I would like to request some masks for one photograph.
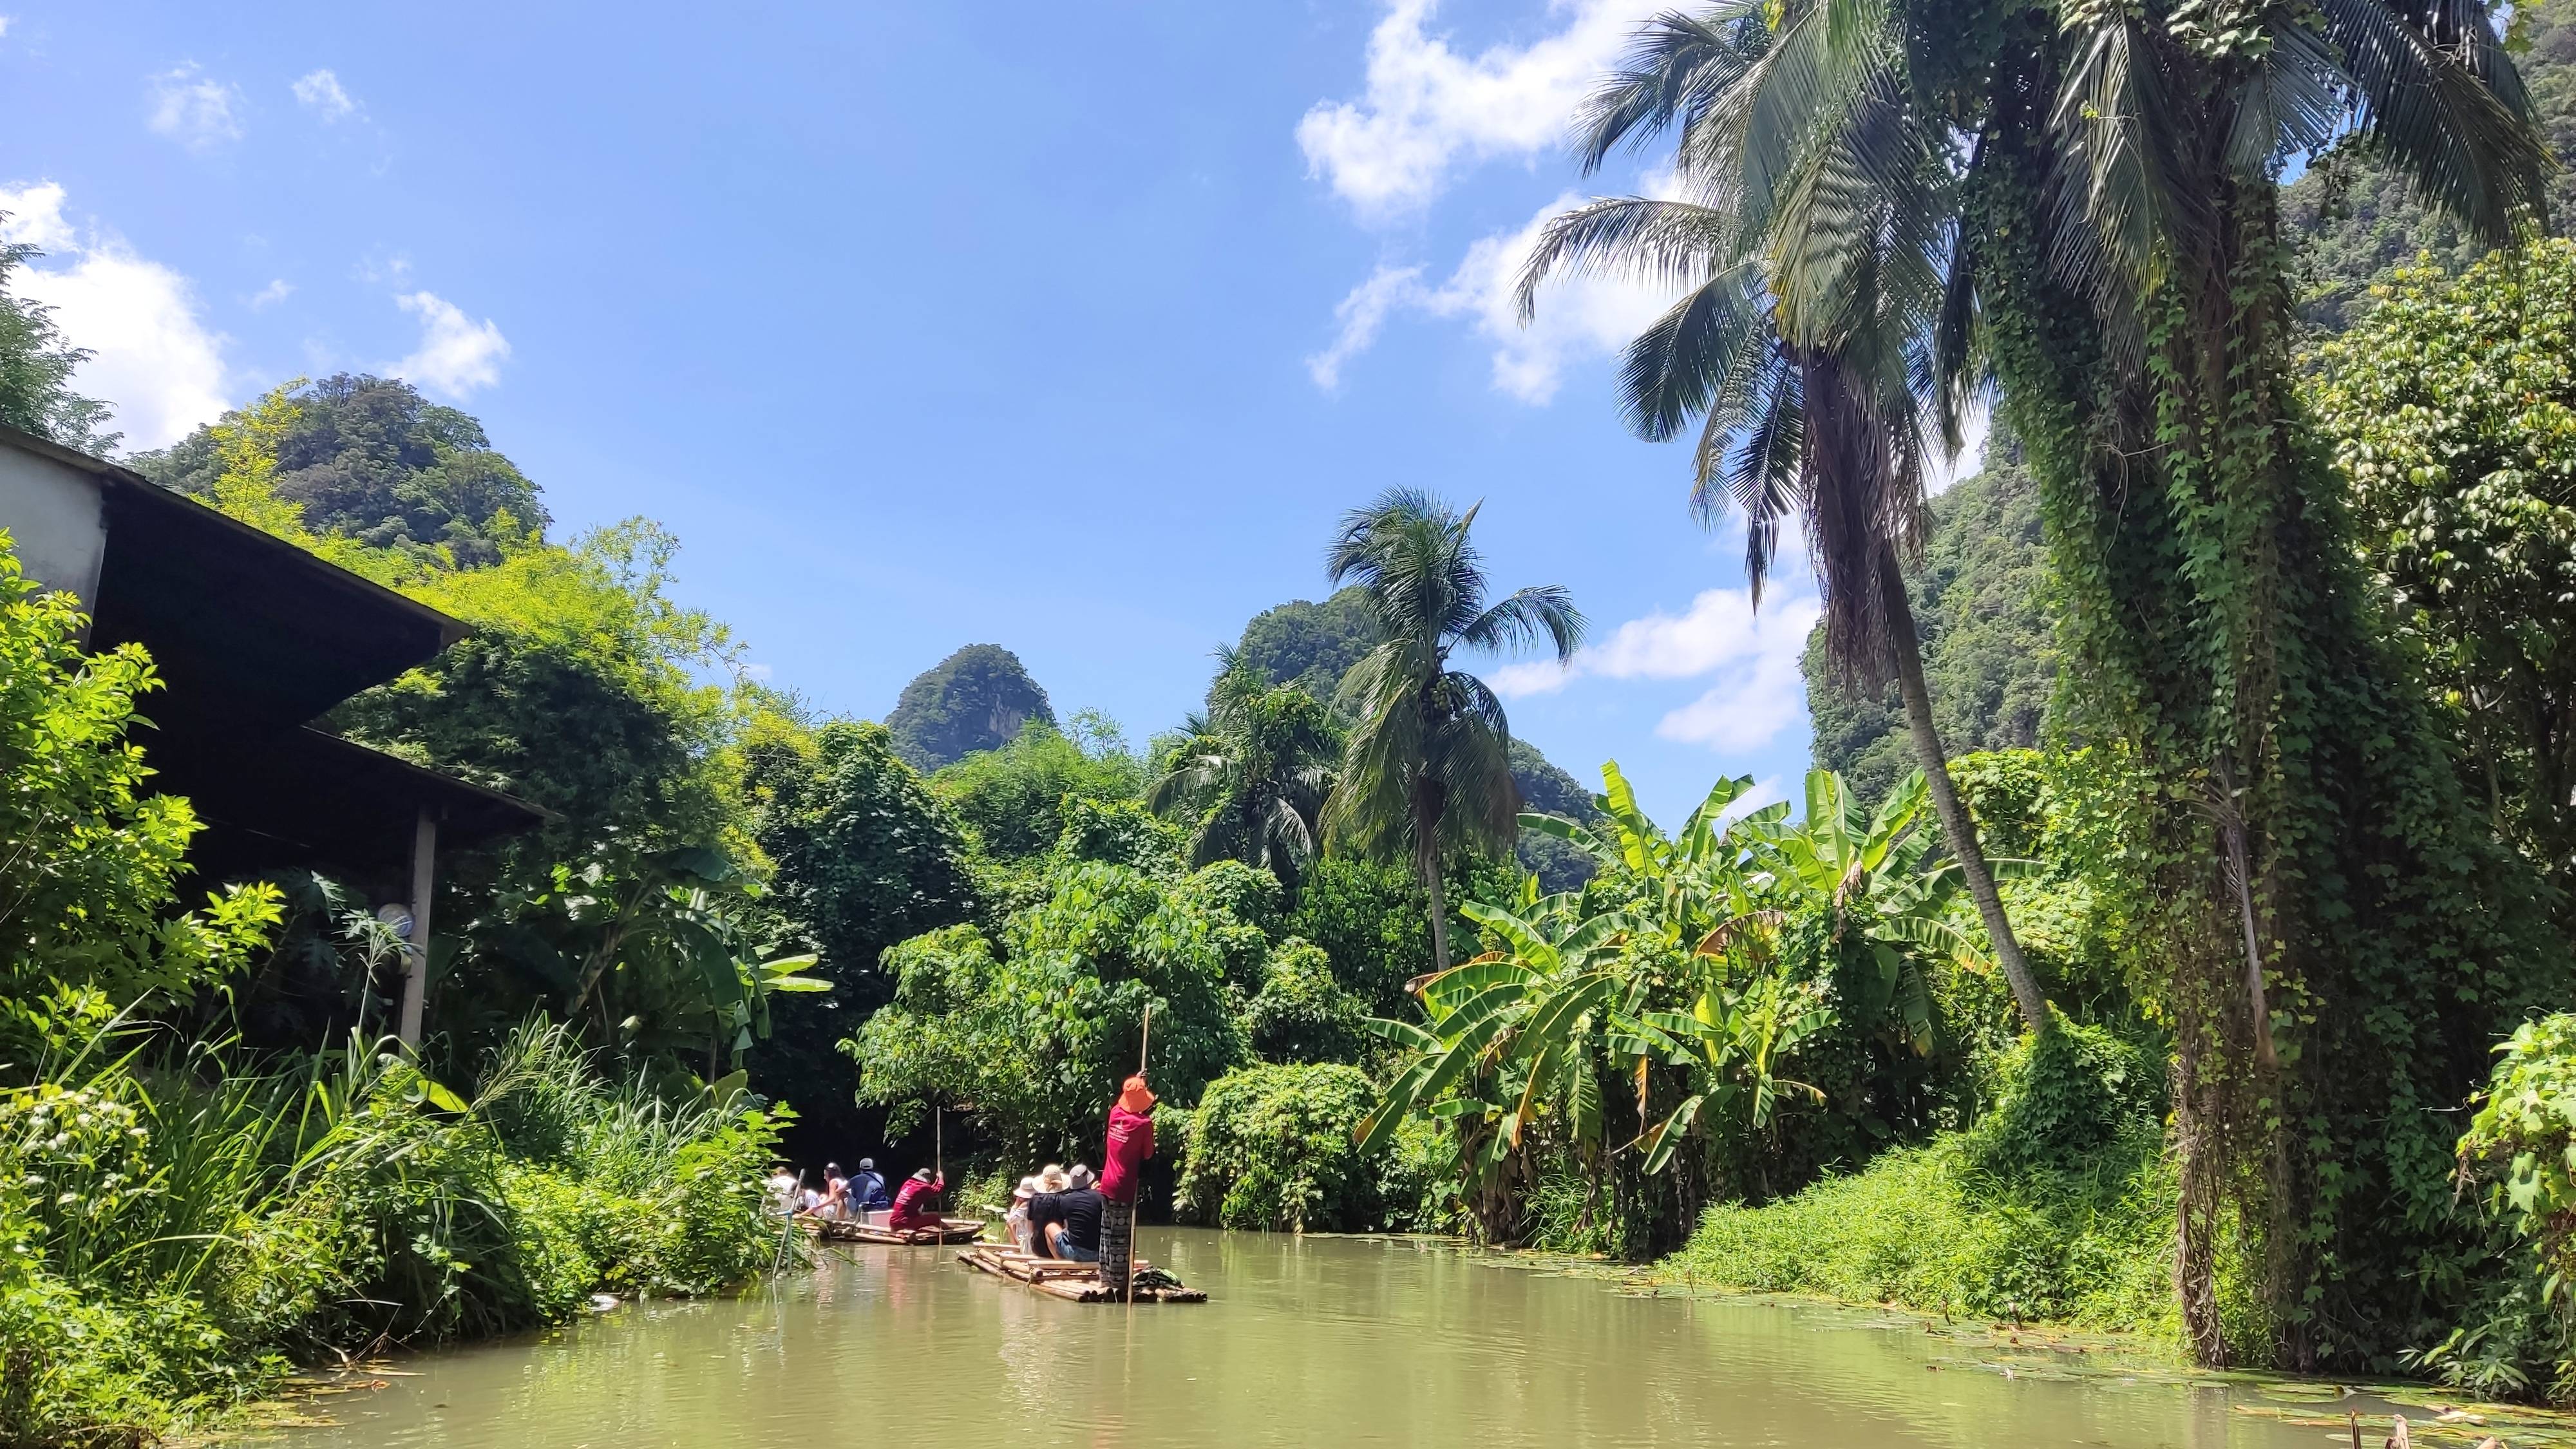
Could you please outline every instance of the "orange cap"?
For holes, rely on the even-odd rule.
[[[1125,1080],[1118,1105],[1130,1112],[1142,1115],[1151,1111],[1157,1100],[1148,1088],[1146,1077],[1140,1073],[1131,1076]]]

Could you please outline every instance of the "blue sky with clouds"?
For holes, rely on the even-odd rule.
[[[156,446],[284,379],[344,368],[397,373],[482,417],[496,443],[543,485],[562,529],[650,514],[681,535],[683,593],[731,623],[769,676],[833,710],[881,717],[906,679],[962,643],[1014,648],[1062,708],[1104,708],[1141,740],[1196,702],[1212,647],[1264,606],[1325,591],[1318,560],[1336,515],[1394,483],[1485,502],[1477,529],[1498,584],[1565,583],[1594,621],[1596,644],[1571,671],[1497,667],[1518,730],[1583,777],[1615,756],[1669,821],[1723,773],[1794,782],[1808,749],[1796,654],[1815,605],[1803,576],[1778,582],[1755,617],[1742,592],[1739,536],[1710,536],[1686,517],[1683,451],[1628,438],[1610,400],[1608,350],[1657,310],[1658,298],[1601,282],[1551,292],[1531,329],[1512,321],[1505,287],[1535,224],[1572,195],[1652,184],[1634,173],[1580,180],[1561,149],[1567,112],[1655,3],[1422,0],[684,6],[0,4],[0,80],[16,102],[0,160],[10,234],[49,251],[25,283],[97,357],[82,386],[118,404],[129,446]]]

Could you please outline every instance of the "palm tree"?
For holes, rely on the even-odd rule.
[[[1342,700],[1361,716],[1348,738],[1338,785],[1325,807],[1327,844],[1382,858],[1409,857],[1428,893],[1436,970],[1448,968],[1447,917],[1440,867],[1443,856],[1458,851],[1504,852],[1514,842],[1521,802],[1508,760],[1509,725],[1502,703],[1476,675],[1450,668],[1451,651],[1463,647],[1499,653],[1545,639],[1560,663],[1573,658],[1585,625],[1562,586],[1525,588],[1487,606],[1488,581],[1469,534],[1477,508],[1461,516],[1425,491],[1397,487],[1347,515],[1326,559],[1331,583],[1359,585],[1382,641],[1350,668],[1341,685]]]
[[[2362,632],[2336,486],[2295,394],[2275,183],[2286,160],[2349,138],[2492,243],[2541,213],[2550,164],[2485,0],[2321,0],[2211,7],[2179,0],[2110,4],[2006,0],[1965,13],[1953,0],[1729,0],[1693,20],[1656,21],[1623,79],[1586,120],[1594,155],[1679,124],[1678,172],[1714,236],[1696,245],[1629,246],[1625,261],[1702,287],[1733,269],[1756,270],[1773,298],[1772,333],[1802,361],[1850,334],[1810,326],[1817,309],[1858,298],[1874,258],[1922,255],[1945,274],[1940,307],[1901,336],[1946,423],[1962,394],[2000,380],[2041,466],[2052,543],[2075,601],[2067,625],[2111,726],[2160,781],[2147,810],[2148,895],[2171,939],[2149,954],[2180,1038],[2173,1105],[2182,1179],[2177,1272],[2186,1332],[2205,1361],[2225,1362],[2213,1267],[2230,1207],[2278,1252],[2260,1271],[2277,1298],[2282,1357],[2300,1365],[2316,1350],[2304,1302],[2323,1254],[2298,1206],[2336,1199],[2324,1163],[2345,1147],[2399,1154],[2407,1102],[2457,1095],[2442,1063],[2473,1056],[2487,994],[2423,1012],[2443,978],[2413,963],[2516,950],[2413,880],[2442,874],[2452,899],[2492,892],[2470,874],[2475,822],[2450,823],[2407,782],[2440,778],[2440,747],[2400,702],[2410,687]],[[2405,1016],[2441,1036],[2394,1052],[2396,1079],[2332,1071],[2348,1053],[2272,1054],[2276,1031],[2321,1046]],[[2344,1273],[2404,1274],[2408,1222],[2350,1209],[2331,1246]],[[1671,347],[1631,349],[1630,377],[1651,384],[1658,356],[1673,366],[1666,397],[1715,397],[1731,379],[1719,354],[1690,346],[1677,308]],[[2244,1130],[2280,1101],[2285,1072],[2315,1126]],[[2315,1012],[2274,1012],[2265,991],[2274,974]]]
[[[1222,646],[1216,653],[1221,665],[1205,713],[1192,714],[1147,795],[1147,808],[1190,825],[1193,865],[1231,858],[1269,871],[1291,889],[1318,847],[1320,814],[1332,782],[1331,762],[1338,752],[1339,738],[1324,704],[1297,686],[1272,686],[1264,673]]]
[[[2025,1021],[2044,1031],[2050,1010],[2012,929],[1972,820],[1958,798],[1933,716],[1901,563],[1920,548],[1929,374],[1924,360],[1947,301],[1940,225],[1948,178],[1893,84],[1885,26],[1857,32],[1841,57],[1803,54],[1822,47],[1818,5],[1793,6],[1775,33],[1758,7],[1722,6],[1701,19],[1667,14],[1646,26],[1625,66],[1592,97],[1579,120],[1578,150],[1588,173],[1614,152],[1680,124],[1675,173],[1686,199],[1605,198],[1551,219],[1522,271],[1518,302],[1526,319],[1548,277],[1606,269],[1689,285],[1685,296],[1627,348],[1619,380],[1630,428],[1651,441],[1669,440],[1700,414],[1691,508],[1706,523],[1719,519],[1732,501],[1747,517],[1746,577],[1756,607],[1773,568],[1781,519],[1795,517],[1808,544],[1825,607],[1825,654],[1847,682],[1877,690],[1894,676],[1937,817]],[[1860,81],[1799,153],[1766,154],[1757,122],[1788,88],[1779,75],[1834,61]]]

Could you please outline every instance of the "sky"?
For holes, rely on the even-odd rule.
[[[1668,299],[1609,281],[1552,289],[1526,329],[1508,306],[1508,283],[1538,223],[1583,196],[1653,188],[1647,156],[1584,179],[1563,147],[1571,110],[1658,2],[1378,0],[699,6],[0,3],[0,82],[16,100],[0,152],[0,231],[46,250],[22,282],[95,357],[75,385],[116,405],[128,448],[155,447],[286,380],[344,369],[398,375],[470,413],[545,492],[559,534],[645,514],[680,536],[679,595],[731,624],[755,673],[831,711],[881,719],[908,678],[967,642],[1011,647],[1064,712],[1104,709],[1140,743],[1199,701],[1218,645],[1263,607],[1328,593],[1320,559],[1338,515],[1396,484],[1483,506],[1474,529],[1496,585],[1565,584],[1593,625],[1575,666],[1474,658],[1507,698],[1514,729],[1587,782],[1614,757],[1667,826],[1729,774],[1793,794],[1810,746],[1797,657],[1818,606],[1803,571],[1773,579],[1757,614],[1743,589],[1741,531],[1693,524],[1684,448],[1635,441],[1617,420],[1610,358]]]

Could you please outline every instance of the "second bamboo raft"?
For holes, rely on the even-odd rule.
[[[941,1228],[896,1229],[855,1220],[829,1219],[811,1215],[798,1215],[797,1222],[806,1232],[820,1241],[912,1246],[966,1243],[975,1241],[982,1234],[982,1224],[975,1220],[943,1217]]]
[[[1101,1283],[1097,1265],[1036,1257],[1002,1245],[984,1244],[957,1253],[959,1261],[982,1272],[1011,1279],[1051,1296],[1082,1303],[1113,1303],[1129,1301],[1126,1295],[1114,1292]],[[1169,1273],[1139,1259],[1134,1263],[1134,1303],[1206,1303],[1206,1291],[1185,1287]]]

